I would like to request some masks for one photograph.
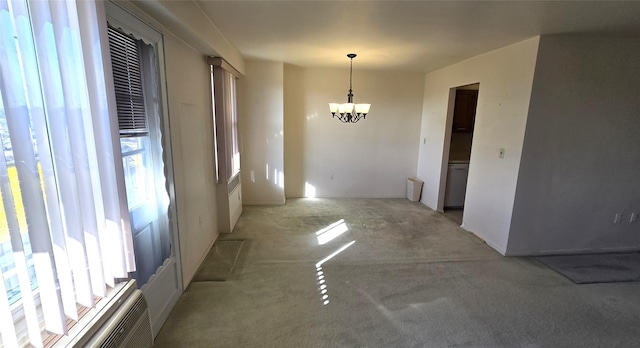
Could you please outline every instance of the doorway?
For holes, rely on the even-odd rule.
[[[457,223],[462,224],[468,176],[476,114],[479,89],[479,83],[469,84],[451,89],[447,125],[447,133],[445,137],[445,150],[442,174],[441,180],[444,188],[441,193],[442,210],[446,216]]]

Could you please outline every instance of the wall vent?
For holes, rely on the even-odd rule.
[[[90,340],[85,346],[90,347],[110,348],[123,347],[139,348],[146,347],[152,347],[153,343],[153,335],[151,327],[150,315],[147,303],[143,295],[142,291],[136,289],[100,329]]]
[[[228,188],[227,186],[228,192],[228,194],[231,195],[231,194],[240,183],[240,173],[237,173],[228,183]]]

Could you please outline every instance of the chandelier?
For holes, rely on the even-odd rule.
[[[347,103],[329,103],[330,112],[332,113],[332,117],[337,117],[342,123],[353,123],[357,122],[361,119],[364,119],[369,111],[371,104],[353,104],[352,81],[352,64],[353,60],[357,55],[352,53],[347,55],[350,60],[350,83]]]

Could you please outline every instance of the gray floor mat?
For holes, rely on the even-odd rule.
[[[579,284],[621,282],[640,281],[640,253],[609,253],[607,254],[573,255],[535,257],[536,259],[552,269],[563,275],[575,283]]]
[[[217,240],[208,255],[207,255],[200,268],[194,277],[192,281],[225,281],[230,277],[236,263],[244,242],[243,240]]]

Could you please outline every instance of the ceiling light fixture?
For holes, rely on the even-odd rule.
[[[340,121],[344,123],[354,123],[362,119],[364,119],[369,111],[371,104],[353,104],[352,81],[352,64],[353,60],[357,55],[353,53],[347,55],[350,60],[350,79],[349,94],[347,95],[348,99],[347,103],[329,103],[329,107],[333,117],[337,116]]]

